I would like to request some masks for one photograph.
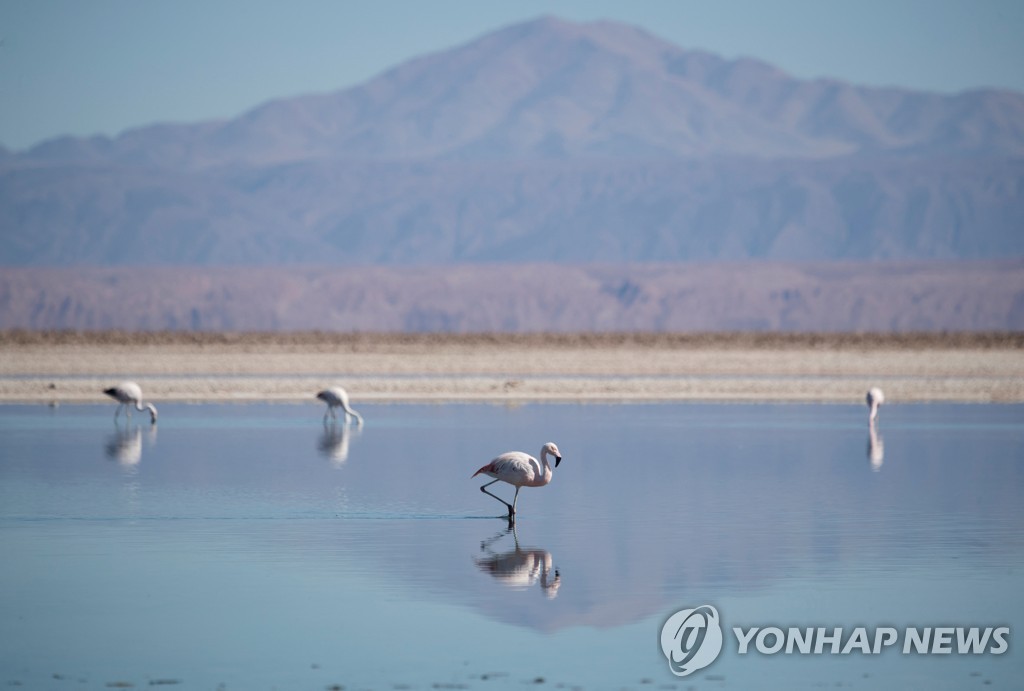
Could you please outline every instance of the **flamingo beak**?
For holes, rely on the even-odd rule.
[[[555,466],[556,468],[559,466],[561,459],[562,461],[561,456],[556,456],[555,459]]]

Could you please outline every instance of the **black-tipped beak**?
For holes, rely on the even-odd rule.
[[[561,456],[556,456],[555,459],[555,466],[556,468],[559,466],[561,459],[562,461]]]

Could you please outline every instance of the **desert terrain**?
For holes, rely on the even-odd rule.
[[[677,401],[854,403],[862,401],[868,386],[882,386],[889,401],[1024,402],[1024,333],[932,334],[529,334],[421,335],[399,334],[128,332],[54,332],[0,331],[0,403],[102,403],[102,389],[126,378],[135,379],[151,401],[311,402],[317,390],[332,383],[346,386],[354,402],[644,402]]]

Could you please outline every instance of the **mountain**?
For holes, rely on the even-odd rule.
[[[313,330],[335,332],[803,331],[807,332],[1024,331],[1024,260],[973,262],[776,263],[766,262],[568,266],[545,264],[426,267],[168,267],[72,267],[8,268],[0,273],[0,329],[275,331]]]
[[[30,266],[86,264],[409,264],[482,262],[585,262],[764,259],[774,260],[988,258],[1024,255],[1024,95],[991,89],[948,95],[854,86],[833,80],[798,80],[765,63],[682,49],[637,28],[612,22],[572,23],[548,17],[498,30],[462,46],[409,61],[351,89],[270,102],[228,121],[148,126],[109,137],[61,137],[0,159],[0,264]]]
[[[946,96],[901,90],[858,87],[831,80],[799,81],[766,64],[751,59],[727,60],[708,53],[684,50],[639,29],[611,22],[576,24],[548,17],[503,29],[460,47],[407,62],[360,86],[335,93],[273,101],[230,121],[185,125],[159,125],[129,131],[116,138],[61,138],[40,144],[29,152],[31,158],[54,161],[101,162],[194,168],[228,164],[259,165],[320,158],[394,159],[400,158],[515,159],[696,157],[715,156],[815,157],[886,152],[1018,156],[1024,154],[1024,95],[989,90]]]
[[[1024,160],[948,159],[865,161],[847,159],[759,161],[755,160],[600,162],[510,162],[500,165],[451,161],[393,162],[323,161],[198,173],[118,166],[0,166],[0,265],[117,265],[434,264],[496,262],[718,261],[747,259],[802,260],[995,258],[1024,255]]]

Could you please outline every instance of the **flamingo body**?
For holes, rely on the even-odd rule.
[[[866,398],[866,402],[870,409],[869,418],[869,423],[874,423],[878,415],[879,407],[884,403],[885,399],[883,391],[877,387],[871,387],[867,393]]]
[[[139,411],[148,410],[151,416],[151,424],[155,424],[157,420],[157,409],[151,404],[142,404],[143,397],[141,389],[138,384],[132,381],[124,381],[115,386],[106,389],[102,392],[120,403],[115,412],[115,421],[124,407],[127,417],[130,417],[132,408]]]
[[[500,455],[478,470],[474,475],[484,474],[488,476],[518,487],[526,486],[535,487],[546,485],[550,482],[553,474],[549,465],[542,468],[537,459],[523,452],[514,451],[505,453]]]
[[[553,469],[546,458],[550,455],[555,459],[554,467],[558,466],[561,460],[561,455],[557,447],[552,441],[541,447],[540,461],[526,453],[518,451],[507,452],[498,456],[475,472],[472,477],[483,474],[495,479],[481,487],[481,491],[501,501],[509,508],[509,518],[514,518],[519,490],[523,487],[541,487],[551,482],[553,475]],[[515,497],[511,505],[485,489],[496,481],[502,481],[516,487]]]
[[[345,424],[348,424],[350,417],[355,417],[357,424],[361,426],[363,424],[363,420],[360,414],[350,407],[347,392],[341,386],[332,386],[318,392],[316,397],[327,404],[327,411],[324,417],[325,424],[328,416],[336,420],[336,416],[335,409],[340,407],[343,411],[345,416]]]

